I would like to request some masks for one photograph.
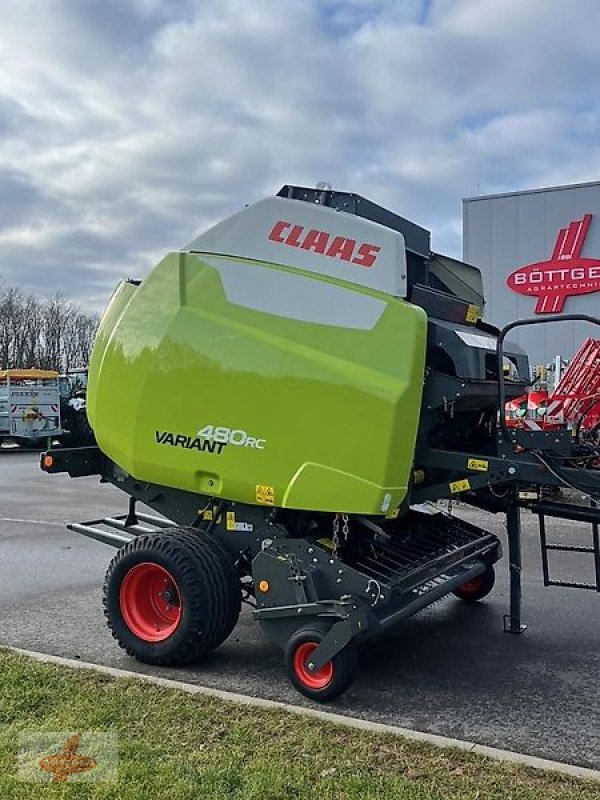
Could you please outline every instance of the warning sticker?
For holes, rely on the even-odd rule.
[[[453,493],[457,493],[471,489],[470,483],[468,479],[464,479],[462,480],[456,481],[449,484],[450,491]]]
[[[236,521],[236,516],[235,512],[226,512],[226,530],[234,532],[253,532],[253,524],[239,521]]]
[[[275,505],[275,496],[274,487],[266,485],[256,485],[256,503],[264,505]]]
[[[202,519],[205,521],[212,521],[216,512],[216,510],[209,509],[205,509],[202,514]],[[221,520],[221,515],[219,514],[216,520],[216,524],[220,524]]]
[[[465,317],[465,321],[475,324],[481,317],[481,310],[479,306],[472,304],[470,304],[467,309]]]
[[[479,471],[484,472],[488,471],[489,466],[489,462],[486,460],[470,458],[467,462],[467,468],[474,471]]]
[[[418,469],[413,471],[413,480],[415,484],[419,484],[424,482],[425,478],[425,474],[424,470],[420,469]]]

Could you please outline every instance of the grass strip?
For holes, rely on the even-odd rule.
[[[404,800],[513,800],[599,800],[600,784],[507,763],[500,763],[461,751],[407,741],[394,735],[364,732],[280,711],[256,709],[185,692],[44,663],[0,649],[0,796],[3,800],[49,798],[92,798],[200,800],[277,800],[303,798],[326,800],[397,798]],[[115,731],[119,744],[118,780],[113,783],[65,783],[52,785],[20,782],[17,773],[18,734],[24,731],[58,731]]]

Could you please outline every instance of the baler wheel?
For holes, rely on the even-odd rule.
[[[239,609],[241,592],[238,578],[231,570],[232,563],[228,553],[217,546],[213,537],[197,535],[197,542],[191,543],[189,532],[176,529],[153,534],[140,535],[119,550],[109,565],[104,584],[104,610],[112,635],[128,654],[143,662],[158,665],[176,665],[198,660],[218,647],[231,630],[235,609]]]
[[[495,582],[495,572],[494,565],[488,564],[485,571],[471,580],[458,587],[453,593],[457,597],[463,601],[473,603],[487,596],[493,589]]]
[[[207,539],[218,558],[222,575],[221,579],[226,589],[223,593],[223,604],[220,610],[220,625],[216,637],[217,642],[216,647],[226,640],[236,626],[241,610],[242,595],[240,581],[240,577],[232,557],[224,544],[215,537],[207,535],[191,528],[186,529],[178,529],[178,533],[187,543],[198,559],[202,559],[206,547],[204,543]]]
[[[299,692],[310,699],[323,702],[335,699],[348,689],[355,679],[358,668],[358,663],[356,646],[351,641],[336,655],[319,670],[313,671],[309,669],[310,656],[315,651],[330,627],[317,621],[306,627],[298,629],[289,639],[285,651],[285,666],[290,681]]]

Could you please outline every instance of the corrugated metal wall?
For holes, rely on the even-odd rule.
[[[468,198],[463,201],[463,260],[482,269],[486,301],[485,318],[500,327],[513,320],[534,317],[541,319],[546,315],[535,315],[536,298],[518,294],[507,287],[507,276],[519,267],[550,258],[559,232],[573,221],[590,212],[593,216],[581,256],[600,259],[600,182],[493,196]],[[553,325],[542,325],[516,331],[509,337],[520,344],[529,354],[532,365],[551,362],[557,354],[570,359],[588,335],[600,336],[600,327],[566,322]],[[593,294],[571,296],[566,299],[562,314],[581,313],[600,317],[600,292]]]

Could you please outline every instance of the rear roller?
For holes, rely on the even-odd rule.
[[[241,607],[241,589],[233,561],[226,550],[212,537],[177,529],[138,537],[120,549],[108,568],[104,586],[104,610],[112,635],[128,654],[145,663],[160,665],[173,665],[187,663],[206,656],[222,643],[236,624]]]
[[[289,638],[285,651],[285,666],[289,679],[299,692],[310,699],[322,702],[335,699],[347,690],[355,679],[358,669],[358,663],[356,647],[353,642],[349,642],[339,653],[318,670],[311,670],[311,657],[326,634],[330,626],[316,622],[311,625],[298,630]]]
[[[453,593],[457,597],[463,601],[472,603],[484,598],[492,591],[495,583],[495,570],[493,565],[487,565],[486,570],[482,573],[474,578],[458,587]]]

